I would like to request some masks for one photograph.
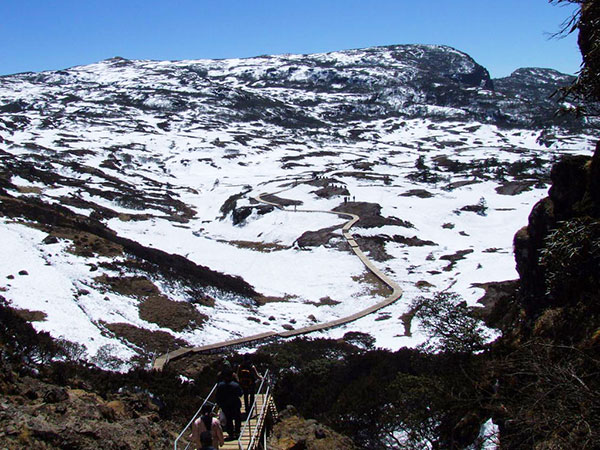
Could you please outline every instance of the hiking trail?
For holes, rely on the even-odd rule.
[[[354,253],[361,261],[367,269],[391,289],[392,293],[383,300],[354,314],[331,321],[291,330],[278,332],[272,331],[202,346],[181,348],[158,357],[153,361],[153,369],[160,370],[170,361],[190,353],[215,353],[227,348],[233,348],[270,340],[289,338],[334,328],[345,325],[362,318],[390,305],[399,299],[403,293],[402,289],[392,280],[374,265],[362,251],[356,242],[350,230],[360,219],[358,215],[342,212],[319,210],[297,209],[299,208],[288,209],[277,203],[265,200],[261,197],[268,195],[276,195],[286,189],[269,194],[265,193],[260,194],[255,198],[258,202],[276,207],[281,210],[299,213],[323,213],[336,215],[349,219],[342,227],[342,233]]]

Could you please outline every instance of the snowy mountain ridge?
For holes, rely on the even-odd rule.
[[[156,112],[183,113],[180,124],[187,124],[212,108],[215,118],[251,121],[258,119],[286,126],[330,126],[341,121],[396,117],[412,118],[436,115],[442,117],[474,118],[501,125],[532,125],[534,114],[548,123],[562,123],[553,115],[557,106],[546,98],[558,87],[568,85],[574,78],[548,69],[521,69],[505,79],[492,80],[486,70],[467,55],[449,47],[417,45],[406,45],[353,50],[312,55],[282,55],[230,60],[207,60],[170,62],[132,61],[117,57],[95,64],[60,71],[2,77],[2,111],[13,112],[30,108],[48,108],[59,117],[48,117],[60,123],[60,112],[75,111],[81,114],[107,113],[103,108],[108,102],[124,112],[131,108]],[[543,88],[538,92],[528,91],[529,98],[516,100],[510,87],[516,83]]]
[[[0,242],[6,256],[0,264],[0,295],[35,321],[35,327],[86,345],[90,355],[116,355],[124,359],[187,345],[198,345],[266,331],[294,328],[343,317],[375,303],[387,294],[350,251],[341,236],[343,220],[329,214],[293,212],[292,208],[315,210],[345,209],[362,217],[354,233],[359,246],[406,292],[400,301],[383,311],[326,335],[339,336],[352,329],[373,333],[381,347],[397,348],[422,341],[417,325],[405,326],[412,299],[443,289],[455,289],[473,306],[483,293],[481,283],[516,278],[511,248],[513,234],[523,225],[533,204],[545,194],[549,165],[564,153],[588,153],[597,134],[591,123],[555,116],[556,102],[547,95],[573,78],[548,69],[520,69],[507,78],[491,80],[486,69],[462,52],[443,46],[408,45],[371,48],[314,55],[283,55],[231,60],[167,61],[133,61],[117,58],[60,71],[0,76]],[[283,210],[256,203],[257,194],[278,192],[289,209]]]

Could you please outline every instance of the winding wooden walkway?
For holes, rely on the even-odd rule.
[[[282,205],[262,199],[262,196],[268,194],[260,194],[256,199],[257,201],[274,206],[282,210],[298,212],[308,212],[334,214],[349,219],[342,229],[342,233],[353,251],[369,271],[392,289],[392,293],[382,301],[356,313],[333,321],[317,324],[301,328],[279,332],[272,331],[203,346],[182,348],[158,357],[153,361],[153,369],[160,370],[170,361],[190,353],[214,353],[227,348],[232,348],[282,338],[289,338],[334,328],[345,325],[362,318],[390,305],[396,301],[402,296],[403,292],[399,286],[376,267],[364,254],[356,242],[350,230],[361,218],[357,215],[349,213],[330,211],[293,209],[285,209]],[[278,194],[283,191],[279,191],[270,195]]]

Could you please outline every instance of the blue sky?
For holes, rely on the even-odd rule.
[[[60,69],[94,62],[115,56],[128,58],[165,60],[243,57],[266,54],[323,52],[380,45],[417,43],[449,45],[467,53],[488,69],[493,77],[506,76],[519,67],[549,67],[568,73],[577,72],[581,60],[574,36],[559,40],[549,38],[574,9],[550,5],[547,0],[230,0],[0,0],[0,74]]]

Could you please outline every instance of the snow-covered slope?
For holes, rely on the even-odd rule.
[[[379,345],[394,348],[421,342],[415,323],[409,337],[400,320],[413,298],[444,289],[454,289],[473,305],[484,292],[472,284],[516,278],[511,247],[513,233],[525,223],[532,204],[545,195],[549,165],[564,152],[589,154],[595,132],[584,122],[553,117],[556,104],[546,99],[548,91],[569,82],[571,78],[546,69],[522,69],[504,80],[491,80],[486,70],[466,55],[448,47],[414,45],[386,47],[312,55],[268,56],[239,60],[160,62],[116,59],[56,72],[0,77],[0,295],[38,320],[35,327],[86,345],[90,354],[131,356],[191,344],[198,345],[271,330],[301,326],[341,317],[379,301],[386,293],[343,242],[340,227],[344,220],[327,214],[284,211],[258,204],[254,199],[259,193],[283,191],[278,196],[301,203],[298,209],[329,210],[340,206],[353,209],[363,218],[355,232],[361,246],[405,291],[402,300],[382,312],[327,334],[337,337],[352,329],[372,333]]]

